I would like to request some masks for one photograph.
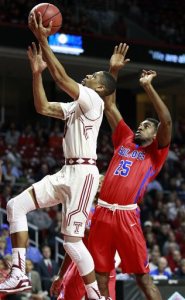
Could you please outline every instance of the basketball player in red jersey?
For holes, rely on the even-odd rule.
[[[109,123],[113,132],[112,138],[114,147],[114,154],[109,166],[103,182],[95,212],[93,216],[89,238],[89,249],[94,259],[98,282],[101,294],[108,297],[108,283],[109,273],[112,269],[114,265],[114,256],[117,249],[121,260],[122,269],[124,273],[131,273],[135,274],[137,283],[144,293],[147,299],[154,300],[160,300],[162,299],[159,291],[152,281],[149,275],[149,266],[146,245],[140,223],[139,210],[138,205],[142,199],[148,183],[155,178],[161,169],[167,156],[171,139],[172,123],[170,112],[152,85],[152,81],[157,74],[153,71],[143,71],[139,80],[140,84],[145,91],[159,118],[159,122],[153,118],[149,118],[140,123],[136,133],[133,132],[124,121],[116,105],[115,93],[108,97],[106,102],[105,113]],[[116,79],[119,70],[130,60],[125,58],[128,48],[127,44],[119,44],[115,49],[110,61],[110,71]]]

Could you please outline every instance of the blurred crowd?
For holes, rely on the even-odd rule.
[[[97,0],[91,1],[81,0],[77,1],[71,0],[57,1],[49,1],[58,6],[63,13],[63,23],[62,30],[67,33],[93,34],[116,39],[124,39],[128,37],[129,28],[127,28],[128,24],[125,20],[127,19],[141,27],[151,34],[151,36],[156,37],[159,41],[174,45],[184,45],[185,37],[184,18],[184,12],[185,4],[182,0],[180,6],[177,0],[172,1],[170,0],[162,2],[158,0],[154,1],[151,6],[150,1],[144,0],[117,0],[113,1],[109,0],[103,1]],[[13,1],[9,0],[0,0],[0,23],[4,23],[12,25],[25,26],[27,22],[29,11],[37,4],[41,3],[43,1],[32,0],[28,1],[24,0],[17,0]],[[138,36],[138,39],[143,39],[143,36]]]

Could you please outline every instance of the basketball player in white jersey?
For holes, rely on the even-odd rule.
[[[66,121],[66,128],[63,143],[63,147],[65,158],[65,166],[56,174],[47,176],[8,202],[7,207],[7,216],[10,226],[10,231],[13,249],[13,256],[12,269],[10,275],[5,282],[0,284],[0,293],[10,294],[31,289],[31,284],[25,273],[25,258],[26,246],[28,238],[28,230],[26,214],[38,208],[50,207],[62,203],[62,226],[61,231],[64,236],[64,248],[71,258],[76,264],[79,272],[83,279],[89,300],[106,299],[100,295],[95,277],[93,260],[89,252],[81,240],[84,234],[86,220],[99,184],[99,172],[96,166],[96,150],[97,138],[103,115],[104,103],[102,99],[105,96],[110,94],[115,90],[116,84],[115,80],[108,72],[102,71],[86,76],[81,85],[69,77],[63,67],[53,53],[48,44],[47,38],[51,29],[51,25],[47,28],[42,27],[42,20],[41,15],[37,23],[34,13],[29,20],[29,26],[37,38],[40,45],[38,51],[34,42],[28,49],[28,56],[31,65],[33,80],[33,86],[34,104],[37,112],[44,115],[61,119]],[[68,103],[63,103],[49,102],[45,93],[42,81],[42,72],[47,66],[52,76],[61,89],[71,96],[74,102]]]

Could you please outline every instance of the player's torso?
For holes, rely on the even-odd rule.
[[[74,103],[74,108],[71,112],[69,117],[66,121],[65,128],[63,143],[64,155],[67,159],[72,157],[75,158],[92,158],[97,159],[96,151],[97,143],[97,138],[102,120],[103,116],[103,111],[100,117],[94,120],[90,119],[87,114],[84,115],[78,103]]]
[[[155,169],[154,165],[155,165],[153,157],[150,152],[141,147],[136,147],[136,145],[130,141],[121,144],[115,151],[107,172],[108,176],[105,177],[101,191],[100,198],[105,201],[111,203],[116,203],[122,205],[126,205],[136,203],[140,198],[142,196],[147,184],[151,179],[152,176],[154,176]]]

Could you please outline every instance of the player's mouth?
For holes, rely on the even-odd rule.
[[[138,129],[135,133],[135,136],[141,136],[141,133]]]

